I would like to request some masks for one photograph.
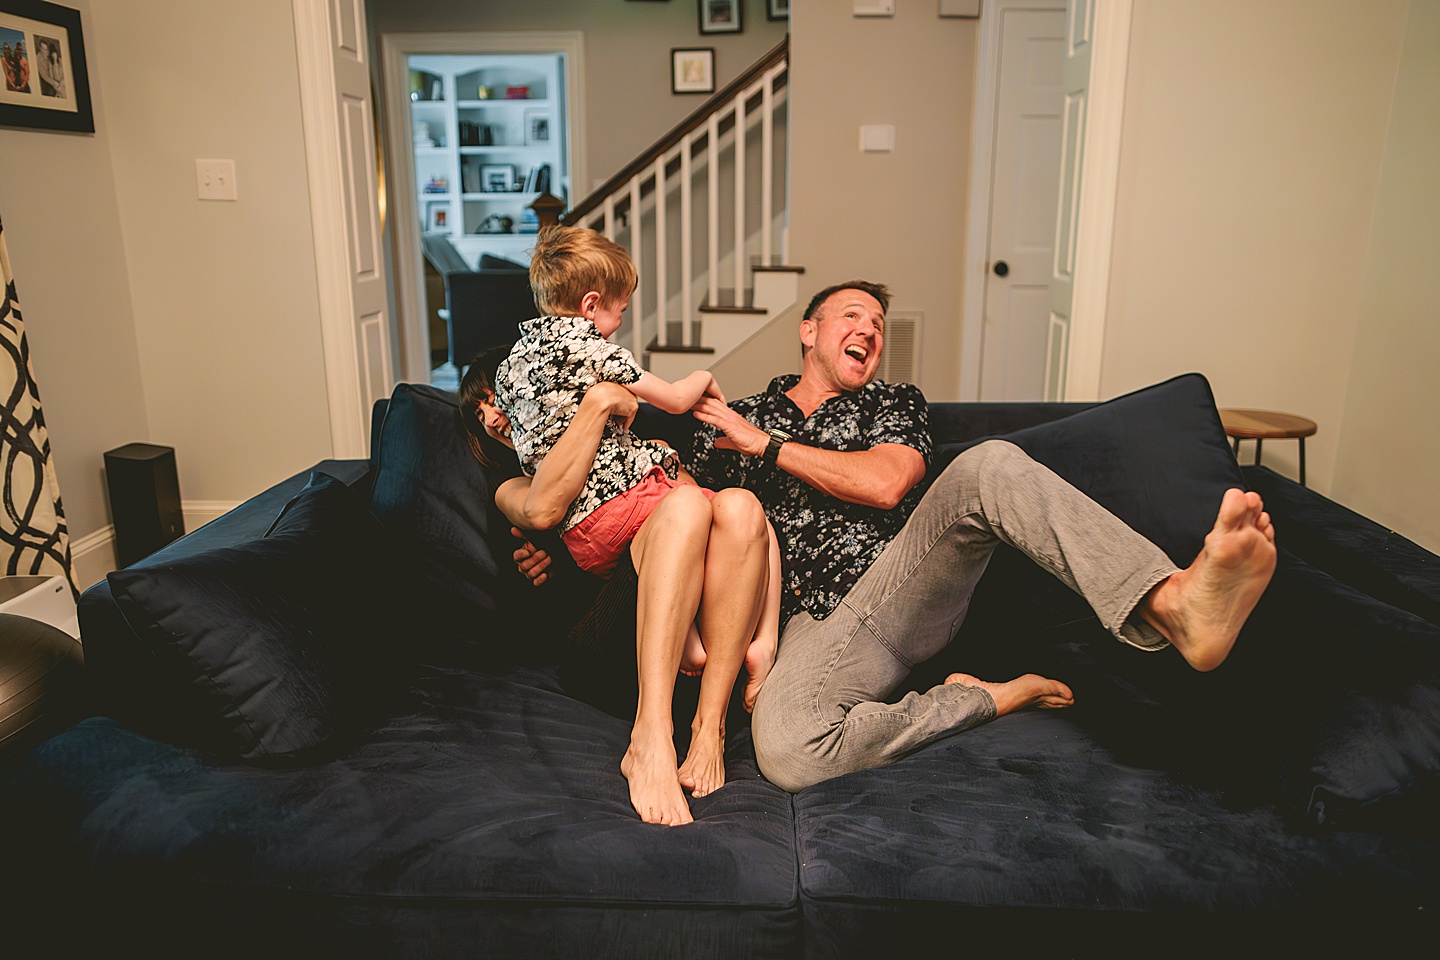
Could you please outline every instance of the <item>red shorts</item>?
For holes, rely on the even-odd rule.
[[[661,500],[677,487],[690,485],[669,478],[661,467],[655,467],[632,488],[602,504],[576,526],[563,534],[561,538],[579,567],[589,572],[608,578],[622,553]],[[698,488],[711,500],[716,492],[702,487]]]

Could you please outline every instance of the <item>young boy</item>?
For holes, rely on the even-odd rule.
[[[586,390],[598,382],[620,383],[642,400],[670,413],[686,412],[703,396],[725,399],[709,371],[697,371],[672,384],[642,369],[630,352],[605,339],[616,331],[639,278],[625,250],[592,230],[553,226],[538,236],[530,268],[531,287],[543,316],[521,324],[521,337],[496,372],[496,402],[509,418],[512,441],[525,473],[530,476],[568,427]],[[678,454],[661,441],[639,439],[626,426],[608,424],[586,483],[558,525],[564,543],[580,567],[605,577],[660,503],[678,487],[694,483],[680,467]],[[693,793],[700,797],[723,784],[723,711],[742,661],[751,669],[744,697],[749,708],[774,659],[779,627],[779,547],[768,525],[768,575],[758,622],[740,657],[714,649],[715,638],[691,630],[679,665],[685,673],[703,672],[700,710],[721,715],[696,718],[696,730],[720,731],[720,743],[692,741],[691,755],[680,767],[681,781],[696,783]],[[672,536],[709,536],[709,526],[703,530],[673,531]],[[705,578],[705,570],[675,571],[694,580]],[[726,491],[726,495],[753,498],[747,491]]]

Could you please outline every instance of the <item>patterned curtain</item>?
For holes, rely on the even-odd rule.
[[[2,575],[42,575],[63,574],[77,593],[67,528],[38,391],[30,364],[28,347],[3,229],[0,221],[0,271],[4,284],[4,297],[0,312],[0,345],[4,345],[0,363],[0,468],[3,479],[3,512],[0,516],[0,554],[4,561]]]

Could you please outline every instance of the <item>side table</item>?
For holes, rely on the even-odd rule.
[[[1241,439],[1255,439],[1255,464],[1260,465],[1263,439],[1297,439],[1299,444],[1299,483],[1303,486],[1306,481],[1305,438],[1317,433],[1317,424],[1312,420],[1301,416],[1273,411],[1246,409],[1220,409],[1220,414],[1225,433],[1234,440],[1234,453],[1238,456]]]

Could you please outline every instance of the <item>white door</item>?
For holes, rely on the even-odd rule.
[[[1002,8],[997,12],[1001,20],[983,323],[979,399],[987,401],[1032,401],[1046,398],[1046,360],[1050,334],[1050,293],[1059,191],[1065,78],[1065,11]]]
[[[367,456],[370,412],[374,402],[389,395],[395,379],[386,281],[382,253],[374,119],[363,0],[294,0],[314,235],[320,290],[321,321],[335,458],[351,458]]]

